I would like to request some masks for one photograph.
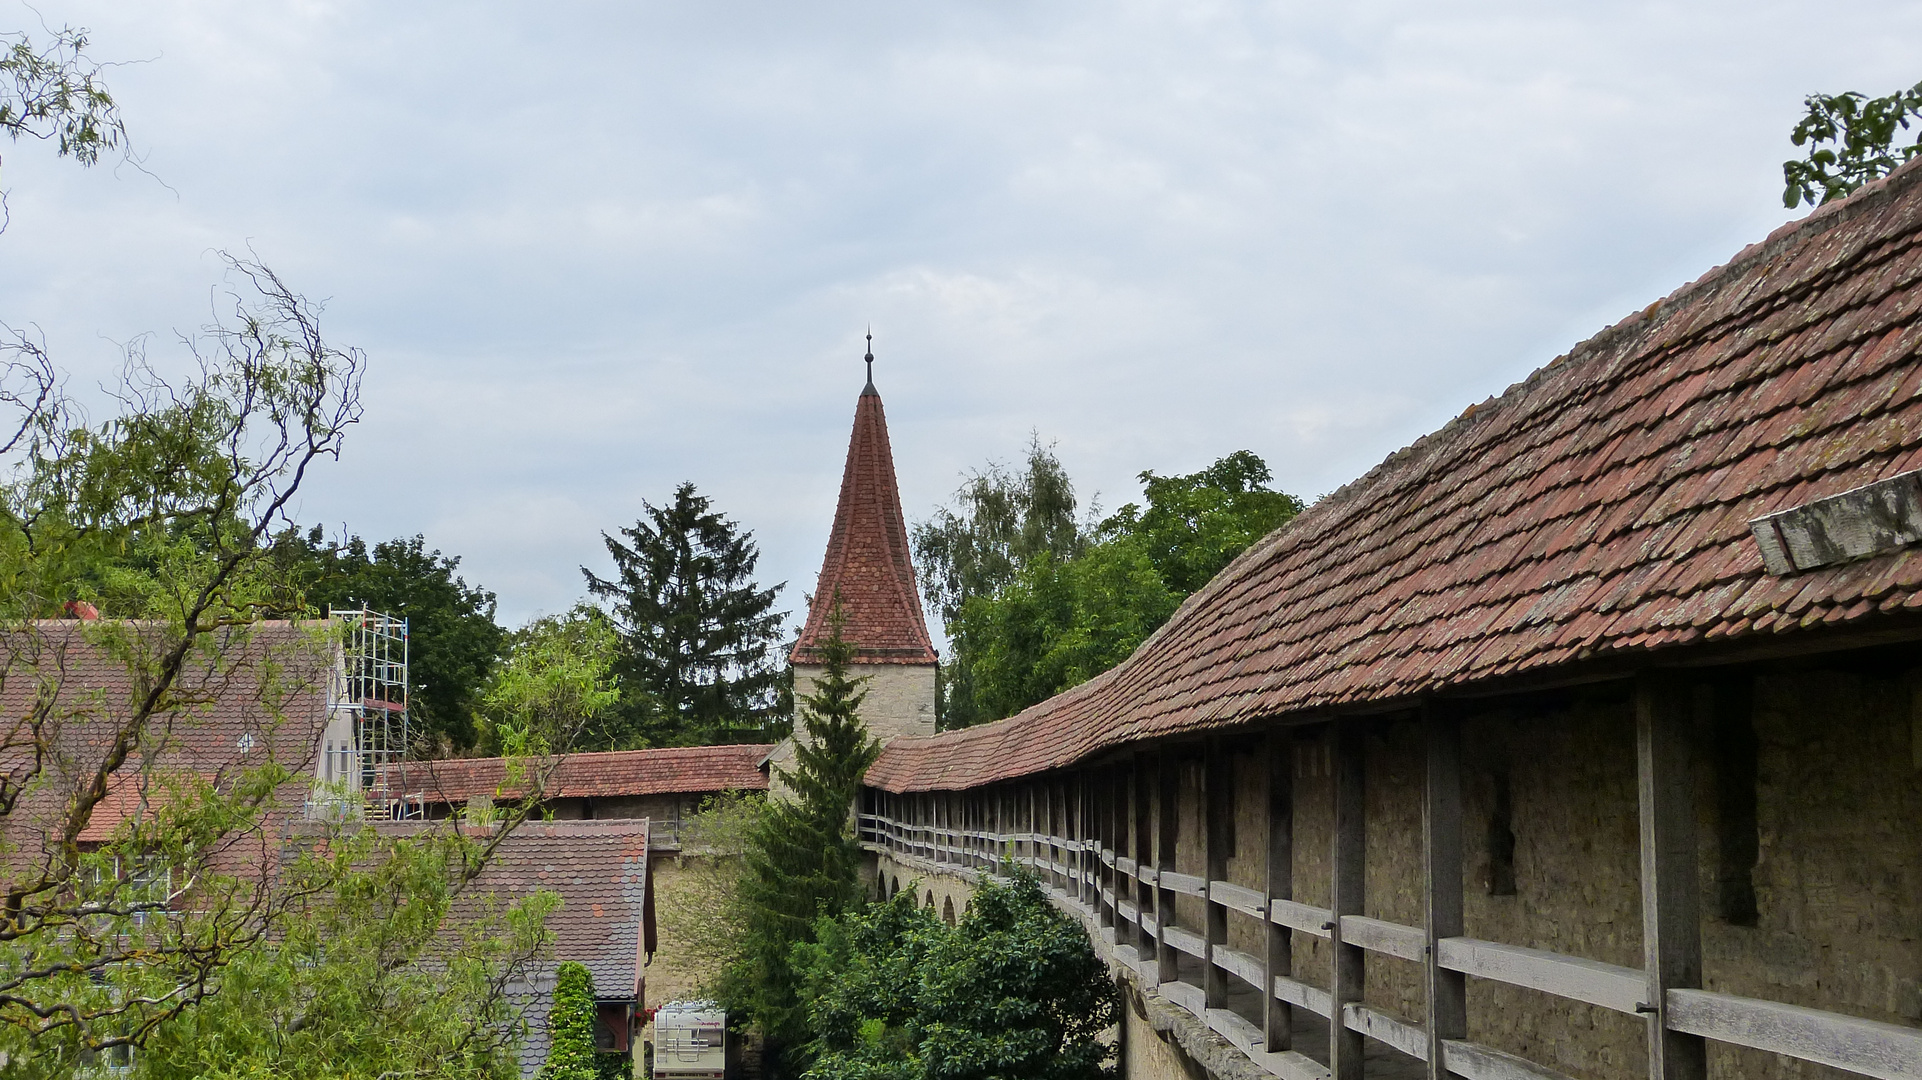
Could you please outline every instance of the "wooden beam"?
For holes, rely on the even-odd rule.
[[[1464,931],[1463,860],[1460,720],[1455,708],[1425,702],[1422,712],[1426,765],[1424,816],[1424,879],[1427,892],[1424,961],[1427,984],[1425,1028],[1427,1069],[1430,1080],[1448,1080],[1442,1042],[1467,1038],[1465,975],[1440,966],[1440,940],[1461,936]]]
[[[1132,761],[1131,780],[1134,820],[1132,832],[1136,868],[1153,866],[1151,787],[1151,759],[1145,753],[1137,753]],[[1137,869],[1134,900],[1137,910],[1137,950],[1140,960],[1152,960],[1155,954],[1155,941],[1147,926],[1154,913],[1155,901],[1152,888],[1141,880]]]
[[[1266,778],[1266,837],[1265,892],[1270,910],[1274,899],[1292,899],[1293,827],[1293,733],[1273,727],[1266,733],[1263,755]],[[1292,1045],[1292,1008],[1273,993],[1277,978],[1292,976],[1291,935],[1289,928],[1264,917],[1266,939],[1264,992],[1264,1039],[1267,1052],[1288,1051]]]
[[[1206,739],[1201,805],[1204,846],[1205,877],[1208,882],[1225,880],[1228,875],[1228,862],[1232,852],[1229,847],[1236,807],[1233,780],[1233,761],[1223,751],[1220,736],[1210,736]],[[1215,948],[1226,948],[1228,907],[1213,897],[1212,890],[1203,890],[1209,894],[1204,898],[1206,915],[1204,932],[1206,943],[1204,986],[1207,1008],[1220,1009],[1227,1007],[1228,973],[1213,962]]]
[[[1653,1080],[1706,1080],[1706,1049],[1703,1037],[1670,1029],[1667,1016],[1667,990],[1702,986],[1699,912],[1700,887],[1689,733],[1693,700],[1686,684],[1672,674],[1645,672],[1636,679],[1634,702],[1637,737],[1643,931],[1647,993],[1643,1006],[1648,1018],[1649,1077]]]
[[[1365,891],[1366,822],[1364,721],[1341,718],[1330,724],[1329,738],[1333,741],[1333,829],[1331,867],[1331,963],[1330,986],[1338,1018],[1343,1005],[1362,1000],[1365,956],[1362,947],[1343,941],[1340,916],[1362,914]],[[1362,1035],[1337,1019],[1330,1026],[1330,1068],[1333,1080],[1358,1080],[1362,1075]]]
[[[1175,872],[1179,832],[1179,760],[1173,749],[1163,749],[1157,756],[1155,867],[1164,874]],[[1158,978],[1163,984],[1179,980],[1177,953],[1165,930],[1176,922],[1176,891],[1163,885],[1158,878],[1156,892],[1157,948],[1156,953]]]

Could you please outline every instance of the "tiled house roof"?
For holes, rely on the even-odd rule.
[[[570,754],[560,760],[546,782],[546,798],[604,798],[676,793],[700,793],[733,790],[766,790],[769,778],[757,766],[773,747],[764,743]],[[514,797],[523,796],[539,764],[530,761],[513,786],[507,784],[506,761],[500,757],[406,763],[404,780],[397,777],[389,781],[395,791],[423,792],[428,802],[463,803],[471,796]]]
[[[1664,649],[1770,639],[1790,647],[1836,629],[1898,626],[1922,613],[1922,550],[1915,547],[1782,577],[1768,573],[1747,522],[1922,466],[1922,172],[1915,166],[1786,227],[1645,311],[1636,313],[1384,462],[1253,547],[1192,598],[1123,665],[1001,723],[890,744],[869,775],[869,784],[891,791],[961,788],[1053,768],[1132,740],[1326,708],[1384,702],[1578,664],[1661,660]]]
[[[937,659],[921,608],[899,496],[881,398],[870,382],[859,396],[835,519],[808,618],[791,655],[794,664],[821,663],[817,646],[829,636],[828,616],[837,595],[845,616],[844,638],[856,644],[858,663],[936,664]]]

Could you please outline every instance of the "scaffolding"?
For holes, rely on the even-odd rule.
[[[334,695],[333,707],[348,713],[353,733],[351,760],[354,784],[361,792],[369,819],[408,818],[410,806],[421,806],[421,795],[407,793],[406,761],[411,738],[408,704],[409,622],[362,606],[355,609],[329,609],[329,618],[339,630],[343,656],[341,693]]]

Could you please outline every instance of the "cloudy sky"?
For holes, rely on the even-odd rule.
[[[1052,442],[1082,491],[1111,508],[1135,495],[1138,471],[1187,472],[1243,447],[1269,460],[1283,489],[1311,497],[1333,490],[1427,430],[1718,263],[1782,222],[1780,166],[1805,93],[1912,85],[1922,6],[1862,0],[1842,33],[1804,3],[1300,2],[769,2],[445,3],[0,1],[12,28],[85,25],[111,76],[142,164],[79,169],[34,145],[0,146],[12,223],[0,237],[0,317],[37,327],[76,380],[113,371],[121,344],[151,332],[158,357],[175,334],[206,322],[222,249],[252,251],[325,308],[329,335],[368,352],[367,411],[343,459],[308,486],[301,518],[374,538],[420,533],[500,597],[503,622],[565,607],[581,594],[580,564],[600,565],[599,538],[690,479],[759,538],[764,576],[797,605],[819,568],[871,323],[907,515],[924,518],[972,465],[1016,456],[1031,431]]]

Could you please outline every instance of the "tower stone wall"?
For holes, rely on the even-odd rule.
[[[936,730],[936,668],[931,664],[871,664],[858,662],[850,666],[849,675],[867,679],[860,715],[872,735],[883,743],[904,735],[919,736],[933,735]],[[825,672],[821,666],[796,664],[794,668],[796,700],[811,692],[813,681]],[[797,739],[804,737],[797,705],[794,734]]]

